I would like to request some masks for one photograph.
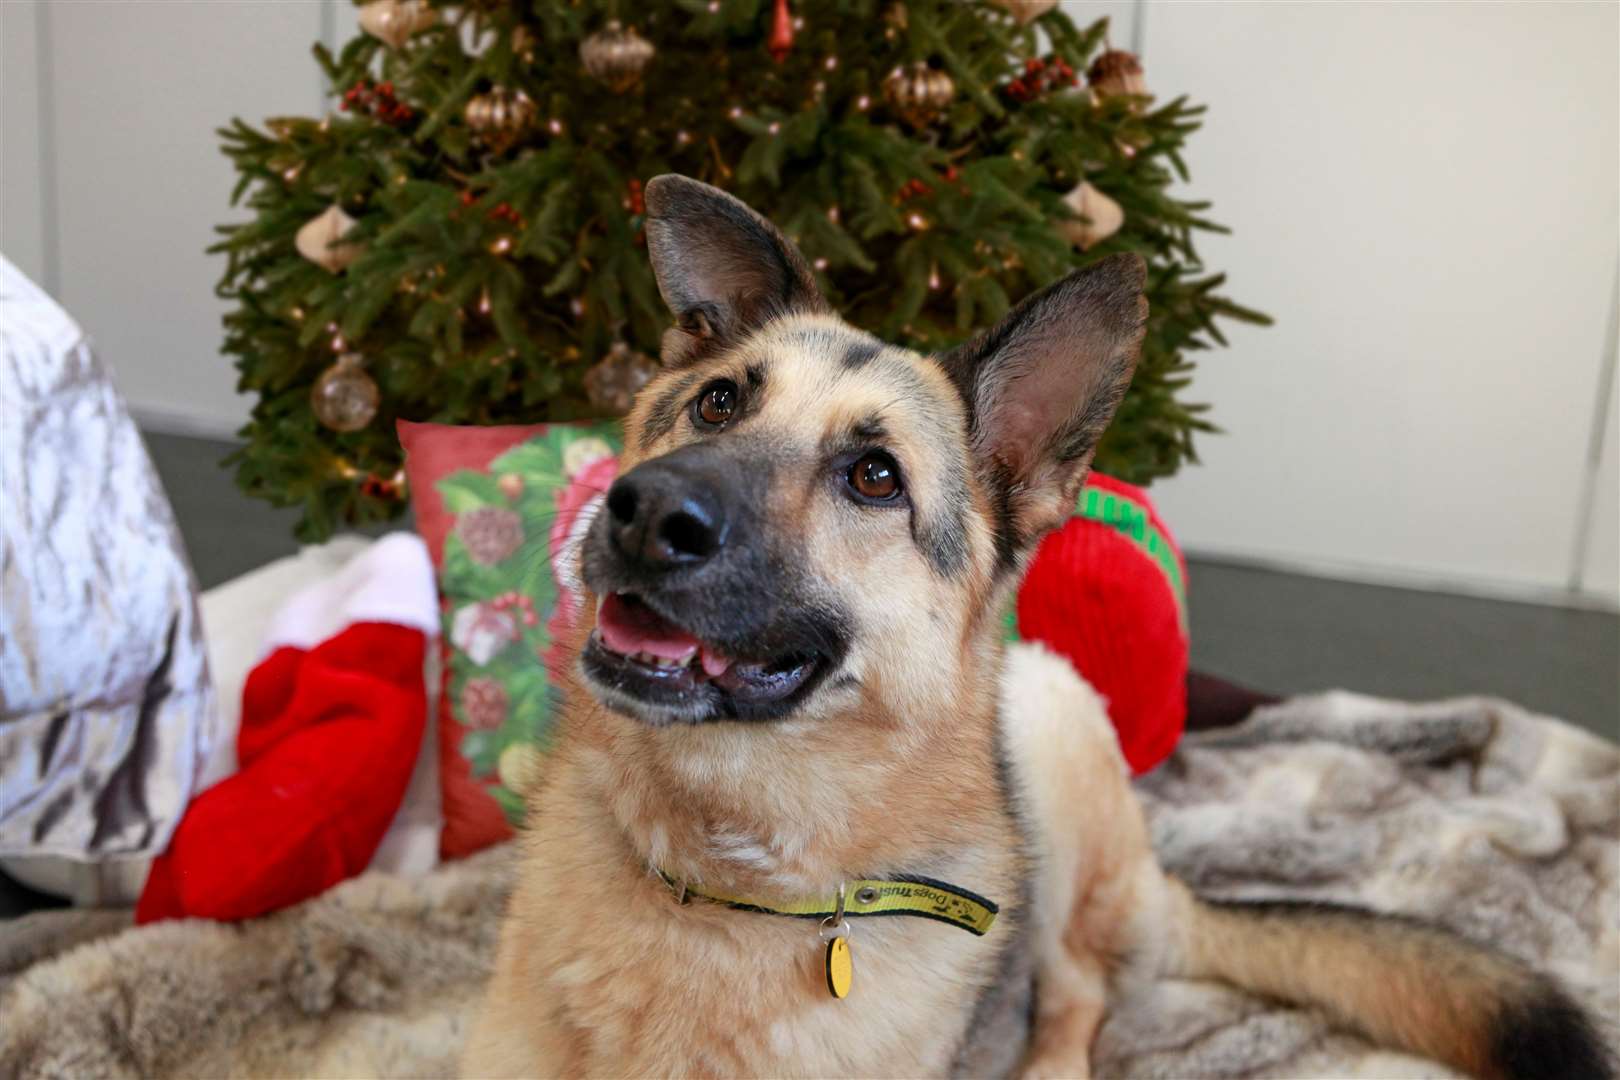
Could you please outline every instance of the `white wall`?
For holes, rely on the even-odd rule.
[[[308,50],[321,33],[325,0],[219,3],[208,0],[133,0],[121,3],[37,3],[32,0],[0,0],[4,126],[0,152],[0,250],[54,293],[97,341],[137,414],[159,426],[228,435],[245,420],[249,403],[235,393],[235,371],[219,351],[225,305],[213,295],[224,260],[204,254],[218,224],[247,216],[227,204],[235,176],[213,131],[238,113],[254,121],[280,113],[308,114],[321,107],[317,67]]]
[[[1511,589],[1560,589],[1572,580],[1591,429],[1616,271],[1620,148],[1620,8],[1612,4],[1481,4],[1149,3],[1142,33],[1148,81],[1163,98],[1186,91],[1211,106],[1207,124],[1191,144],[1192,188],[1235,233],[1199,243],[1210,266],[1230,272],[1231,294],[1276,316],[1275,328],[1232,332],[1232,349],[1203,357],[1194,388],[1229,434],[1200,441],[1204,463],[1154,490],[1187,546],[1198,552],[1316,566],[1336,573]],[[1604,446],[1606,501],[1592,517],[1590,592],[1613,599],[1615,562],[1614,441]]]
[[[1620,560],[1613,406],[1595,474],[1587,465],[1617,254],[1617,5],[1130,3],[1068,3],[1077,20],[1112,16],[1114,45],[1141,50],[1152,86],[1163,98],[1184,91],[1212,106],[1207,126],[1192,142],[1193,195],[1210,198],[1235,235],[1202,241],[1210,265],[1230,272],[1232,294],[1277,316],[1275,329],[1233,332],[1233,349],[1205,355],[1195,390],[1230,433],[1200,442],[1205,462],[1154,491],[1191,551],[1357,575],[1505,590],[1581,588],[1613,603]],[[251,119],[323,109],[310,44],[346,40],[355,14],[343,0],[232,3],[162,0],[72,4],[1,0],[0,250],[57,293],[96,337],[147,422],[229,433],[247,414],[230,364],[219,355],[221,305],[212,295],[222,261],[204,255],[235,179],[212,131],[236,113]]]
[[[48,288],[54,287],[54,267],[47,265],[45,227],[47,215],[43,200],[46,179],[42,172],[41,133],[47,127],[41,115],[49,106],[40,100],[39,45],[40,20],[35,4],[0,3],[0,251],[32,279]]]
[[[1595,466],[1591,474],[1592,502],[1588,510],[1590,522],[1576,540],[1576,569],[1572,576],[1572,588],[1612,598],[1620,588],[1620,452],[1620,381],[1616,368],[1620,339],[1620,272],[1618,272],[1612,302],[1606,369],[1608,388],[1605,417],[1595,427],[1592,450]]]

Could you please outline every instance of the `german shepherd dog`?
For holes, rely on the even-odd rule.
[[[1084,1076],[1109,989],[1130,975],[1222,979],[1260,994],[1315,1005],[1368,1036],[1488,1078],[1607,1076],[1611,1064],[1588,1019],[1552,981],[1490,950],[1404,919],[1318,905],[1205,903],[1159,868],[1102,702],[1065,662],[1035,646],[1003,646],[1000,617],[1036,541],[1070,514],[1094,451],[1131,379],[1146,320],[1143,261],[1130,254],[1106,258],[1031,296],[988,332],[946,355],[926,356],[882,343],[831,313],[800,253],[769,223],[730,195],[680,176],[662,176],[646,185],[647,243],[660,290],[677,320],[663,342],[664,371],[642,391],[627,421],[623,470],[581,540],[580,568],[592,601],[573,642],[581,691],[570,695],[532,812],[491,986],[463,1058],[467,1076]]]

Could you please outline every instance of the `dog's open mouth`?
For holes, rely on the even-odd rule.
[[[637,593],[615,592],[605,596],[599,603],[596,628],[585,649],[583,660],[587,674],[619,695],[671,712],[676,719],[732,718],[755,719],[779,715],[811,681],[824,661],[817,653],[797,652],[771,657],[731,657],[652,609]]]

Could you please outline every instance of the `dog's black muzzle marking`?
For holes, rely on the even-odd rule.
[[[651,665],[613,651],[594,633],[580,657],[583,672],[608,704],[655,723],[777,719],[794,711],[837,666],[849,648],[849,621],[836,606],[812,594],[802,560],[787,549],[792,539],[770,537],[764,520],[771,475],[769,453],[750,453],[744,441],[722,447],[709,443],[692,444],[637,465],[614,482],[584,544],[583,567],[586,584],[599,599],[616,593],[622,603],[645,608],[734,663],[724,674],[708,677],[699,662],[676,668]]]

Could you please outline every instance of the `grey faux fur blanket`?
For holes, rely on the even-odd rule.
[[[1340,901],[1428,918],[1556,973],[1599,1016],[1613,1044],[1620,1026],[1620,747],[1498,701],[1468,698],[1418,707],[1337,693],[1285,701],[1228,730],[1190,736],[1169,762],[1139,783],[1165,865],[1202,892],[1231,897],[1282,896]],[[491,955],[509,871],[507,851],[497,850],[445,867],[419,882],[368,874],[290,911],[235,927],[188,921],[128,930],[126,915],[39,913],[0,927],[0,1075],[47,1076],[439,1076],[451,1073]],[[1214,984],[1165,981],[1141,988],[1116,1004],[1100,1035],[1095,1064],[1102,1077],[1406,1077],[1451,1075],[1437,1066],[1381,1050],[1330,1028],[1315,1013],[1273,1005]]]

